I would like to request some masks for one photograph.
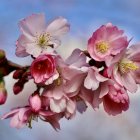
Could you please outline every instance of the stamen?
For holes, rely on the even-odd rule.
[[[62,80],[61,70],[58,66],[57,68],[57,71],[59,74],[58,80],[57,78],[54,82],[54,83],[56,86],[60,86],[61,85],[63,81]]]
[[[32,128],[32,121],[33,117],[32,114],[29,118],[28,122],[28,126],[31,130]]]
[[[35,42],[36,42],[39,47],[47,47],[51,44],[47,43],[49,42],[51,37],[49,33],[44,33],[38,36],[37,34],[36,38],[37,38]]]
[[[104,41],[97,43],[96,46],[97,51],[103,54],[107,52],[109,48],[108,44]]]
[[[127,73],[131,71],[136,71],[139,67],[132,61],[125,61],[127,60],[123,61],[123,59],[119,64],[119,69],[121,72],[121,73],[125,74],[123,73]]]

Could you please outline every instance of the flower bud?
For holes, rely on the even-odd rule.
[[[21,70],[16,70],[13,75],[13,78],[16,79],[20,79],[22,76],[24,72],[24,70],[20,69]]]
[[[39,95],[37,94],[30,96],[29,99],[29,103],[33,112],[35,112],[35,113],[40,111],[41,107],[41,100]]]
[[[6,102],[7,96],[7,92],[5,88],[4,82],[1,82],[0,85],[0,105],[4,104]]]
[[[5,57],[5,52],[4,51],[0,49],[0,59],[6,58]]]
[[[15,95],[16,95],[20,93],[23,89],[24,85],[23,87],[24,84],[19,83],[21,82],[17,82],[14,84],[13,91]]]

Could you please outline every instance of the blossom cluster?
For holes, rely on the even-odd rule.
[[[33,61],[30,66],[23,67],[19,66],[15,67],[6,58],[6,65],[14,70],[13,78],[17,80],[13,87],[13,91],[15,95],[19,94],[24,88],[24,84],[33,79],[37,89],[32,93],[28,99],[28,104],[22,107],[18,107],[3,115],[0,119],[12,118],[10,123],[11,127],[21,128],[26,125],[31,128],[32,126],[32,120],[36,120],[40,119],[51,124],[55,130],[60,129],[59,120],[62,118],[71,119],[76,115],[76,111],[81,113],[85,112],[89,104],[94,110],[99,108],[102,104],[106,113],[114,116],[121,113],[129,108],[129,94],[136,92],[140,83],[140,44],[138,43],[129,47],[130,39],[129,40],[122,30],[110,23],[103,25],[96,30],[89,39],[85,50],[75,49],[69,57],[65,60],[58,54],[57,49],[61,44],[61,36],[65,35],[70,30],[70,26],[66,18],[60,17],[48,24],[45,23],[45,14],[33,14],[20,21],[19,25],[21,33],[16,43],[16,55],[19,57],[31,56]],[[4,104],[7,96],[6,90],[4,87],[3,73],[1,72],[0,94],[0,104]],[[0,68],[3,68],[3,63]]]

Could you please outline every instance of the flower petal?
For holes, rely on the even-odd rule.
[[[5,114],[1,117],[2,120],[5,119],[9,118],[13,116],[18,112],[19,112],[19,109],[15,109]]]
[[[79,49],[75,49],[72,53],[66,60],[65,62],[70,65],[75,66],[81,68],[79,67],[86,66],[87,65],[86,61],[86,57],[84,53]]]
[[[68,100],[67,103],[67,111],[71,114],[73,114],[76,110],[76,103],[74,101],[70,100]]]
[[[26,47],[25,49],[26,44],[30,42],[24,35],[21,35],[17,41],[16,44],[16,56],[21,57],[25,57],[29,55],[26,51]]]
[[[135,93],[137,91],[137,87],[138,88],[136,83],[134,79],[131,74],[126,74],[122,76],[122,82],[125,88],[132,93]]]
[[[50,107],[52,111],[58,113],[63,112],[66,108],[66,100],[67,99],[63,98],[59,100],[51,99],[50,100]]]
[[[43,14],[32,14],[32,15],[27,17],[24,19],[20,21],[19,25],[21,30],[24,35],[28,36],[28,38],[31,38],[36,36],[36,32],[37,33],[39,34],[43,32],[43,29],[44,31],[46,26],[45,19],[45,15]]]
[[[89,70],[88,74],[84,81],[84,87],[88,88],[86,89],[96,90],[99,86],[99,81],[96,79],[95,74],[93,70]]]
[[[46,30],[48,32],[53,36],[58,37],[59,37],[64,34],[68,32],[70,28],[70,26],[65,18],[61,17],[60,17],[56,19],[49,24]]]

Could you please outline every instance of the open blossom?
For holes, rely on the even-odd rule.
[[[50,108],[52,111],[57,113],[64,112],[66,118],[71,118],[75,115],[76,109],[76,102],[75,97],[78,96],[80,90],[83,82],[86,75],[86,70],[85,72],[82,68],[87,66],[86,59],[86,57],[82,51],[78,49],[77,49],[75,50],[74,50],[71,56],[65,61],[61,60],[63,59],[59,57],[56,59],[57,61],[56,63],[57,65],[59,76],[51,85],[46,86],[45,90],[44,88],[43,96],[46,96],[50,101]]]
[[[41,55],[34,60],[31,65],[31,74],[35,81],[35,83],[42,83],[47,82],[45,81],[57,74],[56,69],[55,61],[53,57],[53,56],[45,54],[44,54],[42,55]]]
[[[114,59],[111,66],[109,67],[107,71],[108,71],[108,75],[112,77],[114,79],[122,86],[123,86],[129,91],[133,93],[137,91],[137,84],[139,84],[140,82],[140,44],[138,44],[131,46],[129,49],[119,54]]]
[[[109,79],[105,77],[100,74],[99,75],[99,71],[95,66],[91,67],[87,64],[85,55],[81,50],[77,49],[73,51],[70,57],[65,61],[64,61],[60,58],[57,59],[57,64],[59,75],[58,79],[56,79],[52,85],[46,86],[45,90],[44,88],[43,96],[45,96],[49,98],[50,100],[50,107],[52,111],[57,113],[64,112],[65,112],[67,118],[71,118],[75,113],[77,107],[80,102],[78,104],[75,102],[78,102],[80,97],[81,99],[80,101],[86,101],[81,94],[81,89],[83,89],[83,86],[87,91],[89,90],[92,92],[99,88],[100,82],[103,82]],[[84,102],[81,102],[83,106],[80,110],[81,113],[84,109],[85,111],[85,106]],[[84,94],[88,94],[86,91]],[[67,110],[70,109],[71,111]]]
[[[109,115],[113,115],[113,116],[121,113],[129,108],[129,97],[125,88],[124,88],[117,83],[111,79],[107,79],[101,82],[100,81],[98,88],[96,90],[92,90],[88,89],[83,86],[82,88],[81,86],[81,92],[79,96],[85,101],[87,102],[95,109],[99,108],[99,106],[102,102],[105,110]]]
[[[115,26],[110,23],[107,24],[102,26],[94,32],[91,38],[89,39],[88,44],[88,48],[87,48],[90,55],[94,60],[99,61],[105,61],[106,63],[106,65],[111,58],[119,53],[128,46],[128,44],[127,37],[123,35],[123,30],[120,30]]]
[[[20,57],[24,57],[29,55],[33,55],[35,57],[39,56],[42,53],[53,53],[55,48],[59,46],[60,44],[60,37],[69,31],[70,26],[65,18],[60,17],[51,22],[50,24],[46,25],[45,19],[45,15],[43,14],[32,14],[32,15],[20,21],[19,26],[22,33],[17,41],[16,46],[17,46],[16,51],[16,55]]]
[[[43,108],[42,107],[42,101],[38,94],[35,95],[31,96],[30,95],[29,102],[29,106],[22,107],[20,108],[14,109],[8,113],[7,113],[1,117],[3,118],[1,119],[5,119],[11,117],[12,117],[11,121],[10,123],[11,127],[20,128],[24,127],[27,123],[28,124],[30,128],[31,127],[31,123],[33,119],[34,120],[39,117],[40,118],[47,122],[47,121],[51,123],[50,124],[56,129],[59,129],[58,125],[59,126],[55,116],[55,113],[52,112],[48,110],[46,110]],[[53,118],[54,115],[54,120]]]
[[[43,96],[49,99],[50,107],[51,111],[57,113],[63,113],[66,118],[69,119],[73,117],[74,115],[75,117],[76,109],[76,104],[75,100],[71,100],[68,96],[63,94],[61,97],[58,97],[57,95],[57,97],[53,95],[51,97],[50,91],[52,94],[56,94],[56,95],[60,93],[54,93],[58,90],[52,90],[48,89],[47,91],[47,88],[44,92]],[[62,91],[57,91],[60,92]]]

